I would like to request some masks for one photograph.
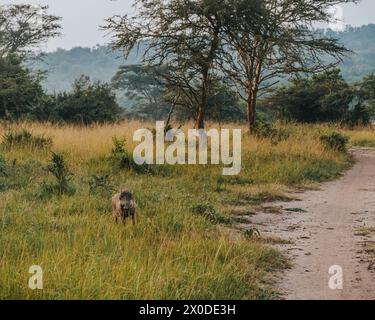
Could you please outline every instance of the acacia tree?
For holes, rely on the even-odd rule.
[[[60,18],[46,13],[48,6],[14,5],[0,6],[0,118],[12,119],[18,119],[27,115],[39,102],[43,98],[44,94],[41,84],[42,77],[42,73],[33,73],[23,65],[24,61],[38,46],[46,41],[51,37],[58,36],[60,29],[59,22]]]
[[[258,97],[278,82],[281,77],[301,73],[305,74],[323,71],[337,65],[349,51],[336,40],[314,30],[315,24],[332,22],[333,18],[330,12],[336,5],[358,1],[352,0],[341,1],[331,0],[226,0],[226,16],[224,26],[227,44],[230,48],[222,64],[223,69],[228,77],[236,87],[241,97],[247,104],[247,116],[249,133],[253,133],[256,119],[256,107]]]
[[[208,96],[211,80],[216,71],[215,65],[220,54],[221,42],[220,40],[222,5],[215,0],[136,0],[137,15],[131,17],[127,16],[115,16],[107,20],[105,28],[111,30],[114,34],[112,45],[113,49],[123,49],[126,57],[136,47],[141,44],[146,47],[143,58],[144,62],[152,64],[169,65],[168,81],[171,87],[179,88],[179,94],[194,104],[195,108],[195,120],[197,128],[204,128],[204,117],[207,106]]]
[[[4,5],[0,6],[0,59],[11,54],[25,55],[30,53],[51,38],[59,35],[61,27],[60,22],[61,18],[47,13],[49,6],[35,6],[26,4],[24,5]]]
[[[164,66],[134,65],[124,65],[126,66],[121,66],[111,81],[113,88],[124,93],[125,97],[137,103],[133,108],[132,113],[136,112],[139,115],[143,115],[147,118],[151,117],[153,119],[160,120],[164,117],[166,117],[170,109],[169,105],[163,98],[164,93],[166,90],[166,85],[165,76],[168,72],[168,68]]]

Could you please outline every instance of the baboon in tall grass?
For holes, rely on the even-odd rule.
[[[124,225],[125,223],[127,218],[131,218],[134,226],[136,222],[136,204],[133,193],[127,189],[123,189],[120,193],[116,194],[112,199],[113,215],[114,213],[115,222],[118,223],[118,219],[121,218],[123,223]]]

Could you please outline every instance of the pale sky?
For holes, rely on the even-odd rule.
[[[112,15],[130,13],[132,12],[131,6],[134,0],[0,0],[0,4],[11,4],[21,3],[50,5],[50,13],[63,17],[63,35],[59,38],[51,40],[48,44],[46,50],[51,51],[59,47],[65,49],[69,49],[76,46],[92,47],[98,44],[104,44],[108,42],[108,39],[104,38],[105,32],[99,30],[99,26],[104,24],[104,20]],[[358,26],[371,23],[375,23],[375,0],[362,0],[362,3],[358,5],[346,5],[336,10],[336,17],[343,19],[343,22],[330,26],[335,29],[340,29],[347,24]]]

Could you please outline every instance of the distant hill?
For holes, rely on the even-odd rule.
[[[70,90],[72,82],[82,74],[88,75],[94,80],[109,81],[116,72],[119,66],[125,64],[132,64],[140,62],[140,55],[135,50],[126,61],[119,53],[113,53],[107,46],[98,46],[94,48],[87,48],[77,47],[70,50],[59,49],[54,52],[46,54],[44,60],[31,63],[30,65],[33,69],[48,70],[48,77],[45,82],[45,86],[49,92],[66,90]],[[345,78],[349,81],[355,81],[359,80],[365,75],[371,72],[375,72],[375,24],[365,26],[356,28],[348,26],[345,32],[325,31],[330,35],[337,38],[348,48],[354,51],[354,54],[344,60],[342,67],[342,71]]]
[[[352,27],[347,27],[346,31],[338,33],[331,32],[333,36],[337,37],[341,43],[354,52],[350,57],[344,59],[342,70],[343,76],[349,81],[356,81],[362,79],[362,77],[370,73],[375,73],[375,24],[372,24],[356,28]]]
[[[54,52],[46,54],[42,60],[30,61],[29,66],[33,69],[47,71],[47,78],[44,82],[46,89],[50,92],[55,92],[67,90],[71,88],[73,81],[83,74],[90,76],[91,80],[109,81],[117,71],[120,65],[139,63],[140,59],[135,50],[126,61],[120,53],[115,53],[106,46],[98,46],[94,48],[75,47],[70,50],[60,49]]]

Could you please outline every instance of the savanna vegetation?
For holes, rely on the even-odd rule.
[[[125,122],[115,125],[94,125],[89,127],[27,123],[1,126],[0,221],[0,262],[0,298],[79,298],[138,299],[149,298],[268,299],[277,297],[271,286],[269,274],[288,266],[289,262],[267,244],[271,240],[255,233],[249,236],[232,230],[240,216],[252,215],[263,202],[283,199],[287,200],[287,188],[334,178],[350,165],[350,157],[334,144],[326,144],[320,137],[330,136],[339,129],[322,125],[277,125],[272,129],[285,134],[276,141],[265,133],[257,138],[243,137],[243,171],[237,177],[223,177],[219,166],[157,166],[141,171],[124,164],[133,147],[132,132],[140,127],[152,127],[152,123]],[[139,221],[136,227],[115,225],[111,215],[111,195],[124,185],[134,190],[138,201]],[[32,291],[27,288],[28,268],[35,264],[42,265],[44,272],[44,291]],[[352,138],[351,143],[356,144],[366,139],[375,143],[375,135],[372,131],[364,129],[344,132]],[[30,135],[19,130],[26,127]]]

